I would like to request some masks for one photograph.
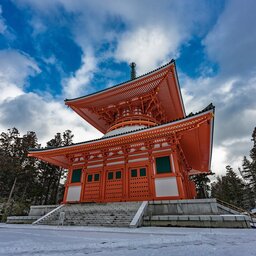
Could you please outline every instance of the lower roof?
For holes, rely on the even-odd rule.
[[[208,172],[210,169],[212,145],[214,114],[214,107],[210,104],[207,108],[200,112],[181,119],[147,128],[143,128],[133,131],[129,131],[121,134],[106,136],[99,139],[78,143],[73,145],[54,148],[34,149],[29,149],[29,156],[35,157],[52,164],[66,168],[69,168],[69,155],[72,154],[85,153],[93,150],[113,147],[125,144],[130,144],[149,139],[155,139],[166,136],[177,136],[179,139],[181,148],[191,169],[191,174],[203,172]]]

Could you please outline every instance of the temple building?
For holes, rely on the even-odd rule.
[[[157,200],[188,199],[196,198],[195,185],[190,179],[191,175],[210,172],[214,116],[214,108],[211,104],[200,112],[186,116],[174,60],[155,70],[136,78],[134,62],[131,66],[131,80],[92,94],[73,99],[66,99],[65,103],[86,121],[92,125],[105,135],[101,138],[82,142],[68,146],[30,150],[29,155],[58,166],[68,169],[68,173],[63,203],[102,202],[134,201]]]

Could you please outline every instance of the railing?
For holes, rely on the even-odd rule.
[[[60,209],[65,205],[63,204],[61,205],[60,205],[56,208],[49,212],[43,216],[41,217],[37,220],[32,223],[34,225],[39,223],[43,220],[47,218],[54,213]]]
[[[253,219],[254,217],[256,220],[256,215],[242,208],[238,207],[234,205],[221,200],[216,198],[217,203],[218,203],[231,209],[240,213],[243,213],[251,217],[253,222],[254,222]]]

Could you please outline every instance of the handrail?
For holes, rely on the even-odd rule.
[[[60,205],[56,208],[44,215],[32,223],[32,225],[34,225],[42,221],[44,219],[49,217],[47,216],[49,216],[53,213],[57,211],[63,207],[65,205],[63,204]]]
[[[241,213],[245,213],[244,212],[248,214],[250,217],[255,218],[256,218],[256,215],[250,212],[249,211],[242,208],[238,207],[234,205],[221,200],[217,198],[216,199],[217,203],[219,203],[224,206],[228,206],[228,207]]]

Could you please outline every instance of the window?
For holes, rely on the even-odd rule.
[[[108,175],[108,180],[112,180],[113,178],[113,172],[109,172]]]
[[[82,169],[74,169],[72,172],[71,183],[80,182],[81,178]]]
[[[163,156],[165,157],[160,157],[156,158],[156,170],[157,174],[170,173],[171,173],[170,157],[168,156]]]
[[[121,171],[117,171],[116,174],[116,179],[121,179]]]
[[[90,175],[88,175],[87,180],[87,182],[92,182],[93,177],[90,173]]]
[[[137,169],[132,169],[131,172],[131,177],[137,177]]]
[[[100,177],[100,174],[94,174],[94,181],[99,181]]]
[[[146,176],[146,168],[141,168],[140,171],[140,176],[142,177]]]

